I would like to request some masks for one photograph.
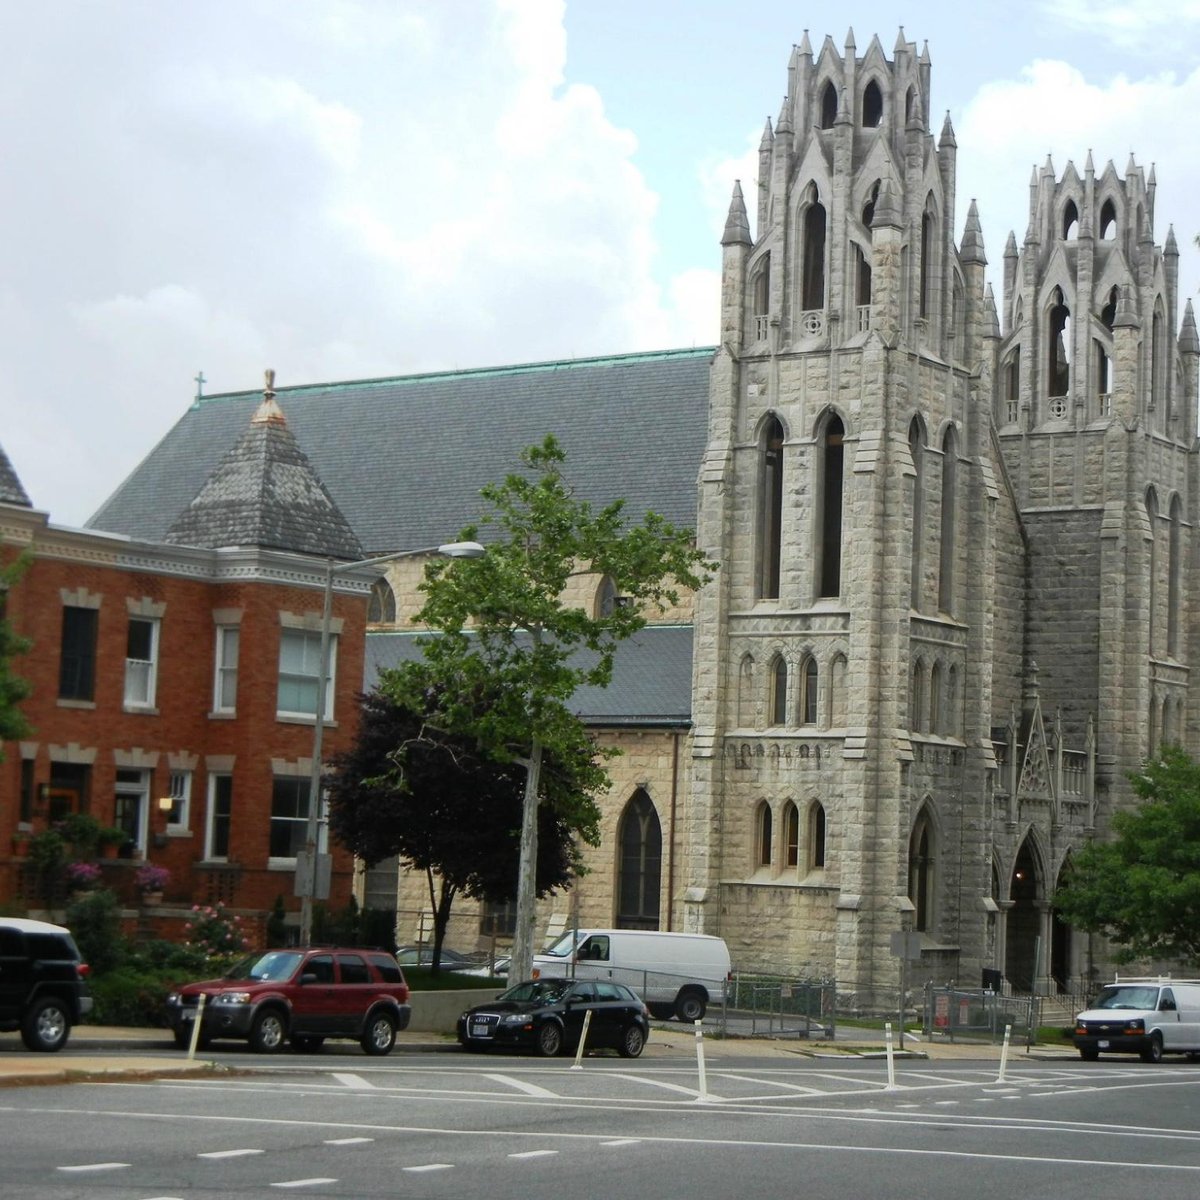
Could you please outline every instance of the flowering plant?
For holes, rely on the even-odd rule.
[[[193,905],[191,917],[184,927],[186,943],[189,947],[201,953],[212,963],[228,962],[250,948],[250,941],[243,931],[241,918],[228,914],[223,903],[219,901],[215,906],[205,906]]]
[[[90,888],[100,881],[102,874],[100,867],[92,862],[76,861],[68,864],[65,870],[66,881],[70,887],[78,889]]]
[[[135,881],[140,890],[147,892],[159,892],[163,890],[170,878],[170,872],[167,868],[158,866],[151,863],[145,863],[135,872]]]

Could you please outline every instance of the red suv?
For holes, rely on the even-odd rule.
[[[316,947],[272,950],[246,957],[222,978],[189,984],[167,995],[166,1016],[178,1047],[189,1046],[197,1014],[201,1013],[200,1046],[216,1038],[246,1038],[254,1050],[265,1053],[278,1052],[287,1040],[297,1052],[316,1052],[328,1037],[357,1039],[367,1055],[387,1055],[393,1047],[396,1031],[407,1028],[411,1014],[408,988],[396,959],[386,952],[365,949]]]

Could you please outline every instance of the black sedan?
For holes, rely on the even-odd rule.
[[[612,982],[551,978],[523,982],[507,990],[494,1000],[464,1012],[458,1019],[457,1034],[460,1045],[469,1050],[480,1050],[495,1046],[532,1049],[547,1058],[578,1047],[587,1014],[591,1014],[584,1048],[613,1047],[624,1057],[633,1058],[640,1056],[649,1031],[646,1006],[629,988]]]

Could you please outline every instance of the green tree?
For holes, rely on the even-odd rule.
[[[356,742],[332,761],[333,773],[327,777],[330,828],[334,837],[370,865],[397,854],[408,867],[425,873],[434,920],[433,969],[437,969],[454,898],[460,893],[501,904],[513,900],[515,891],[524,773],[518,765],[483,756],[473,740],[439,731],[427,724],[427,712],[395,701],[381,688],[364,698]],[[540,811],[537,883],[539,896],[566,885],[579,868],[576,839],[597,843],[599,813],[590,791],[604,782],[604,774],[586,744],[560,765],[551,754],[541,781],[545,803]],[[402,692],[410,686],[411,667],[385,674],[383,682]]]
[[[608,686],[617,645],[644,627],[648,608],[661,611],[678,602],[677,587],[700,588],[714,568],[692,544],[692,536],[650,511],[638,523],[630,519],[620,499],[598,510],[574,495],[564,473],[566,456],[552,435],[522,454],[524,470],[481,490],[488,510],[481,523],[487,533],[472,526],[461,533],[461,540],[483,540],[489,549],[481,558],[431,563],[424,583],[425,603],[415,619],[439,633],[425,641],[423,671],[427,694],[437,697],[437,726],[478,740],[487,755],[525,767],[516,927],[510,980],[527,977],[532,963],[538,802],[543,754],[549,751],[565,762],[581,745],[581,723],[569,705],[580,686]],[[568,579],[579,572],[609,577],[624,600],[609,611],[593,613],[563,601]]]
[[[1168,746],[1129,779],[1142,802],[1136,810],[1113,815],[1113,840],[1089,844],[1076,856],[1064,887],[1055,895],[1055,907],[1073,927],[1104,933],[1119,947],[1114,956],[1119,963],[1148,957],[1200,962],[1200,766],[1177,746]]]
[[[27,652],[31,645],[29,640],[17,635],[7,615],[7,593],[22,576],[29,563],[29,556],[24,554],[0,570],[0,762],[4,757],[3,743],[21,738],[29,732],[29,725],[19,704],[31,694],[31,684],[13,673],[11,663],[14,658]]]

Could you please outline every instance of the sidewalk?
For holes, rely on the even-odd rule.
[[[100,1078],[161,1078],[224,1070],[202,1052],[190,1062],[185,1052],[175,1048],[169,1030],[81,1025],[73,1030],[69,1044],[72,1054],[39,1054],[26,1052],[17,1034],[0,1035],[0,1087],[93,1080]],[[706,1062],[719,1064],[722,1059],[771,1056],[794,1058],[848,1059],[854,1057],[883,1057],[882,1039],[824,1042],[793,1038],[716,1038],[704,1037]],[[997,1061],[1000,1056],[1000,1045],[918,1041],[909,1040],[903,1052],[897,1048],[896,1057],[908,1059]],[[644,1054],[645,1058],[690,1058],[695,1056],[695,1033],[689,1029],[653,1026]],[[453,1038],[432,1033],[407,1031],[397,1034],[394,1056],[417,1052],[458,1052]],[[1028,1052],[1022,1047],[1010,1047],[1008,1062],[1014,1065],[1029,1058],[1076,1058],[1074,1050],[1065,1043],[1061,1046],[1039,1046]],[[270,1068],[271,1056],[247,1055],[236,1069],[250,1071]]]

